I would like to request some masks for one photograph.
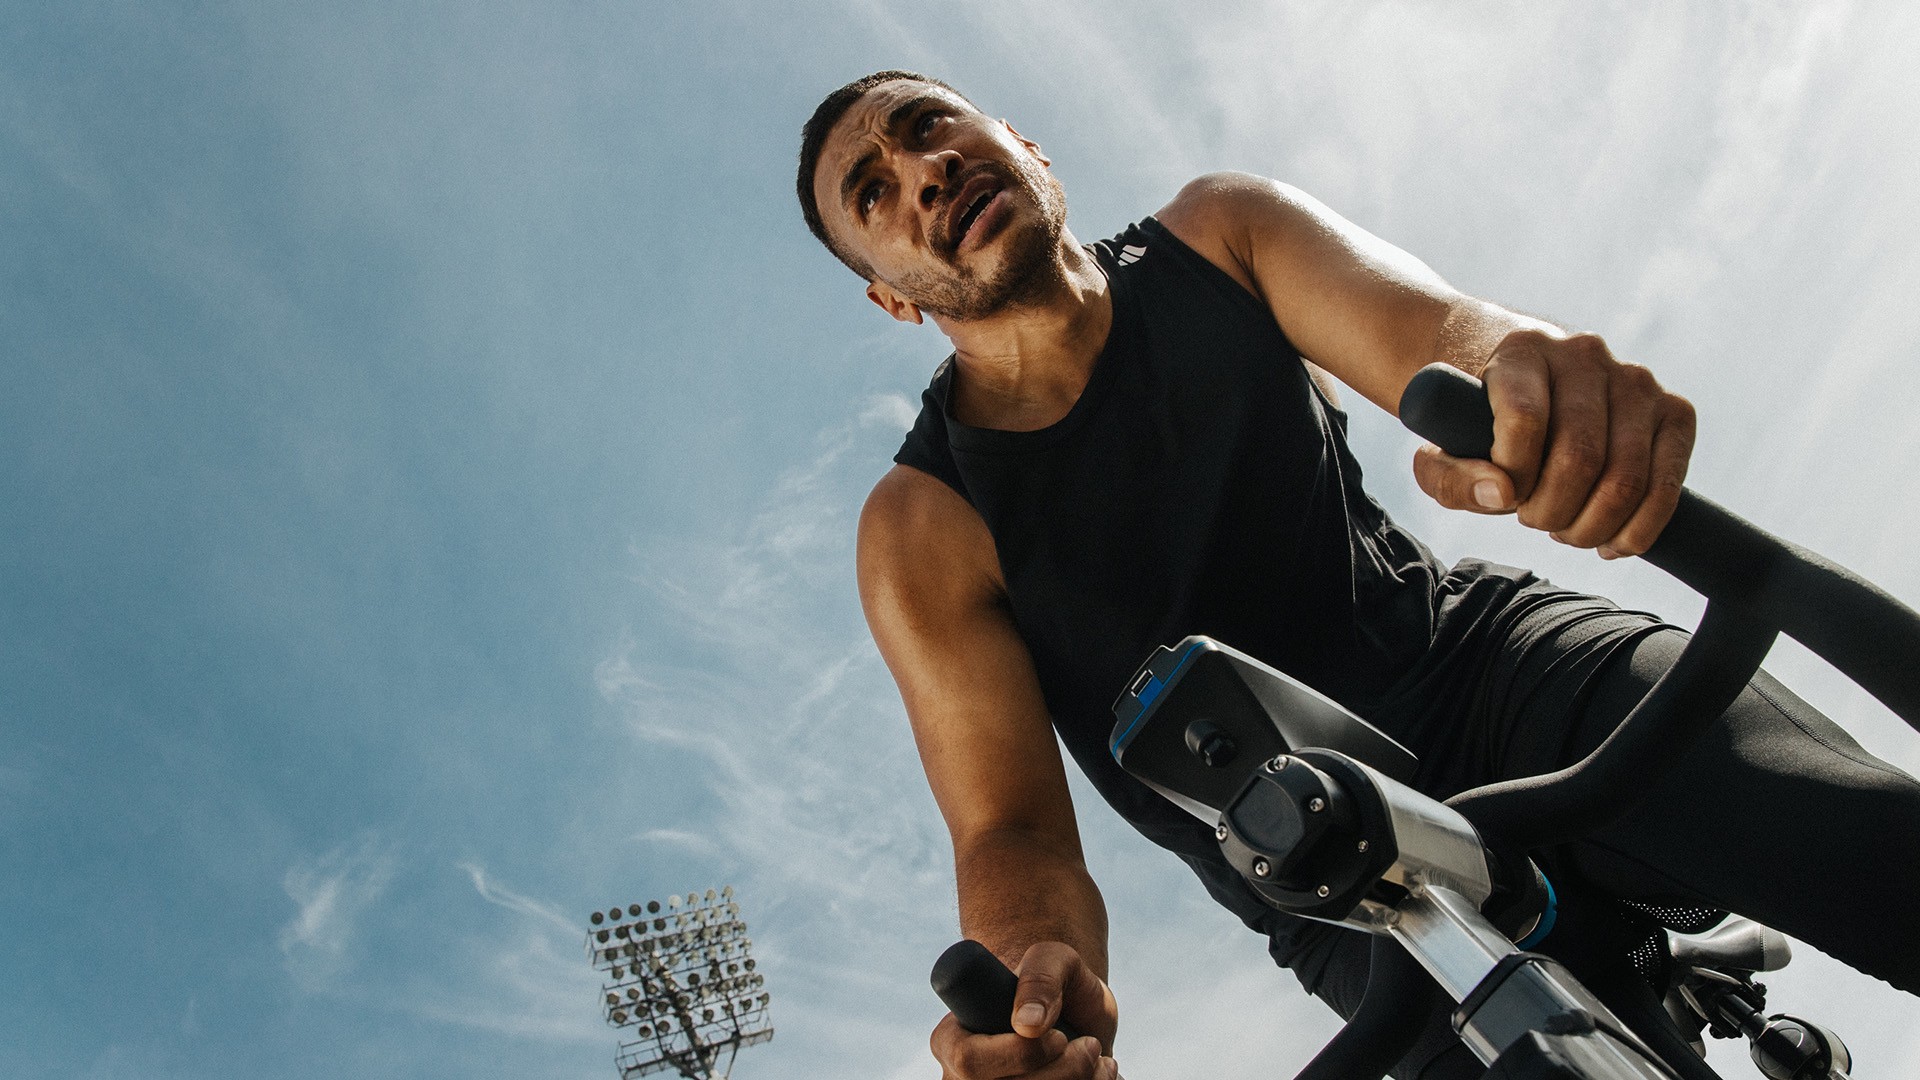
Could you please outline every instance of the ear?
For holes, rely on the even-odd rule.
[[[884,282],[874,281],[867,284],[866,295],[871,301],[896,320],[921,325],[925,319],[917,305],[901,296]]]
[[[1008,120],[1002,119],[1001,123],[1012,136],[1032,153],[1040,162],[1044,166],[1050,166],[1051,162],[1037,143],[1021,135]]]

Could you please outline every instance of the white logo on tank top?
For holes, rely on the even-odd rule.
[[[1123,265],[1129,265],[1140,260],[1147,252],[1146,246],[1124,245],[1118,258],[1119,263]]]

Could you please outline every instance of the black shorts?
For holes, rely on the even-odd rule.
[[[1765,923],[1911,993],[1920,994],[1920,920],[1888,924],[1885,897],[1920,895],[1920,782],[1866,752],[1847,733],[1762,671],[1715,725],[1621,819],[1551,854],[1556,870],[1608,895],[1651,903],[1722,908]],[[1598,745],[1671,663],[1686,641],[1685,632],[1591,597],[1564,594],[1565,602],[1544,606],[1486,662],[1472,708],[1474,721],[1423,759],[1419,786],[1441,797],[1490,780],[1541,773],[1569,765]],[[1364,993],[1370,942],[1359,932],[1328,927],[1276,937],[1275,952],[1309,990],[1347,1017]],[[1435,1015],[1418,1049],[1392,1074],[1401,1080],[1453,1080],[1481,1075],[1482,1067],[1455,1037],[1443,1013]]]

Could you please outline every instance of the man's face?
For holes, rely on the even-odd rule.
[[[1064,194],[1036,146],[940,87],[904,80],[873,87],[842,116],[827,136],[814,176],[815,197],[830,236],[873,272],[869,295],[898,317],[916,319],[919,311],[956,320],[976,320],[1022,300],[1047,281],[1066,216]]]

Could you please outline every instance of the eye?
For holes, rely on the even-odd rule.
[[[863,217],[869,213],[877,202],[882,190],[882,185],[877,182],[871,182],[860,189],[856,202],[859,211]]]
[[[936,110],[930,110],[919,115],[915,120],[913,126],[913,133],[917,139],[924,139],[930,135],[936,123],[944,118],[944,114]]]

